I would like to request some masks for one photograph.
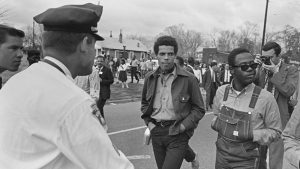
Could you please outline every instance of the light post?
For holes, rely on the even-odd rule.
[[[264,23],[263,33],[262,42],[262,46],[260,47],[263,47],[264,46],[265,36],[266,25],[267,19],[268,6],[269,0],[266,0],[266,2],[265,14]]]

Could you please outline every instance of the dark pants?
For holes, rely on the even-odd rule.
[[[133,78],[134,76],[136,80],[139,81],[139,79],[137,75],[137,67],[131,67],[131,82],[133,82]]]
[[[97,106],[100,111],[101,114],[104,119],[104,113],[103,109],[106,102],[106,99],[102,99],[100,96],[99,99],[97,101]]]
[[[189,137],[186,133],[181,133],[177,135],[168,135],[169,131],[169,127],[166,127],[156,126],[151,132],[153,150],[154,152],[155,158],[158,168],[159,169],[180,169],[181,166],[184,159],[189,162],[193,161],[195,158],[195,154],[188,144],[190,138]]]

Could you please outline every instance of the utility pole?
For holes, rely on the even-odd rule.
[[[266,2],[265,14],[264,23],[263,33],[262,42],[262,48],[264,46],[265,38],[266,25],[267,19],[268,6],[269,0],[266,0]]]
[[[32,44],[34,49],[35,49],[35,31],[34,33],[35,26],[35,22],[33,20],[33,31],[32,38],[33,36],[32,40]]]

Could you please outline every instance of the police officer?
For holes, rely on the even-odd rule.
[[[97,35],[97,25],[102,13],[102,6],[90,4],[83,5],[68,5],[56,8],[49,9],[42,13],[34,17],[35,21],[44,25],[43,42],[43,53],[45,56],[44,60],[32,65],[27,69],[11,78],[0,92],[0,143],[1,147],[0,156],[0,168],[41,168],[48,169],[52,168],[75,169],[95,169],[99,168],[108,169],[131,169],[134,167],[119,150],[115,149],[105,130],[104,122],[94,101],[90,96],[74,84],[73,77],[87,75],[91,73],[95,55],[95,51],[94,47],[96,40],[104,40],[101,36]],[[102,119],[100,124],[98,119]]]

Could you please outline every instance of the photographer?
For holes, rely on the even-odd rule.
[[[275,98],[279,108],[282,125],[283,129],[284,129],[290,117],[290,113],[288,111],[290,97],[294,94],[298,80],[297,68],[295,66],[284,63],[280,54],[281,53],[281,49],[280,45],[275,42],[267,42],[263,47],[261,56],[257,55],[255,61],[260,64],[260,68],[257,72],[256,79],[256,84],[261,87],[266,89],[273,94]],[[283,149],[283,143],[281,138],[279,141],[272,143],[269,147],[270,154],[269,159],[269,167],[272,169],[282,169]],[[264,157],[266,158],[266,149],[265,147]]]

